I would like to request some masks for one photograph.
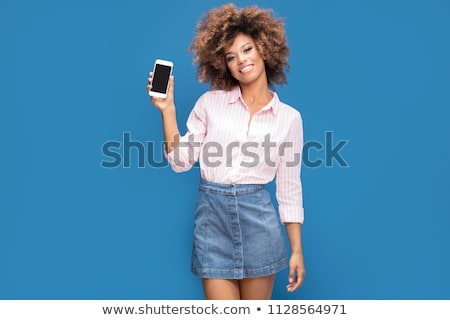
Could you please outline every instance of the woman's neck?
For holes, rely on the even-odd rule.
[[[272,98],[272,95],[269,90],[267,83],[259,85],[254,85],[240,86],[242,98],[249,109],[257,111],[262,108],[270,102]]]

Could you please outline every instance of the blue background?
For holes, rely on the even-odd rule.
[[[191,55],[187,53],[197,20],[203,12],[227,2],[223,1],[107,1],[99,0],[57,1],[3,0],[0,5],[1,50],[0,55],[0,132],[1,136],[0,181],[0,299],[203,299],[201,284],[190,272],[193,210],[199,173],[197,168],[182,174],[174,174],[167,166],[139,168],[137,148],[131,150],[131,167],[101,168],[101,162],[114,160],[102,154],[102,144],[112,140],[122,142],[125,132],[135,141],[154,141],[147,151],[161,164],[161,116],[150,102],[145,90],[148,74],[156,58],[173,59],[179,126],[183,133],[188,114],[199,95],[209,88],[198,83]],[[273,299],[450,299],[450,203],[449,199],[450,75],[450,2],[446,0],[418,1],[360,1],[356,0],[278,1],[236,1],[239,7],[256,4],[264,8],[273,8],[277,16],[285,17],[291,52],[289,84],[278,89],[281,99],[301,111],[304,122],[305,141],[325,142],[325,132],[333,131],[333,143],[348,141],[339,153],[350,166],[341,168],[335,160],[332,166],[303,167],[302,176],[306,217],[303,227],[303,243],[307,274],[304,284],[294,295],[285,291],[287,269],[277,276]],[[310,153],[310,159],[324,159],[323,149]]]

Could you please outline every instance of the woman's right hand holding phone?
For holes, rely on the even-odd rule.
[[[169,82],[166,98],[152,97],[151,96],[151,100],[155,107],[156,107],[162,112],[160,113],[164,113],[167,111],[172,109],[173,110],[175,109],[174,100],[174,78],[175,77],[171,76]],[[150,90],[152,86],[153,72],[150,72],[149,75],[147,88],[147,92],[150,91]]]

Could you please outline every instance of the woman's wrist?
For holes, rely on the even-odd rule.
[[[161,115],[164,116],[168,116],[166,115],[172,116],[170,115],[175,115],[175,105],[173,104],[171,105],[170,105],[163,109],[160,109]]]
[[[296,255],[303,256],[303,253],[301,248],[292,248],[291,253],[291,255]]]

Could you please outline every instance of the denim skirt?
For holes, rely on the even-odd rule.
[[[254,184],[243,184],[231,185],[219,184],[201,180],[198,195],[194,220],[194,235],[191,270],[197,277],[206,278],[236,279],[260,277],[274,274],[288,266],[288,259],[284,236],[281,227],[279,216],[273,206],[270,195],[264,185]]]

